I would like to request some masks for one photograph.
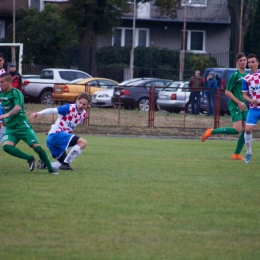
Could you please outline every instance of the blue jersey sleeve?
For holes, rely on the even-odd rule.
[[[242,82],[242,92],[245,92],[249,91],[248,85],[246,81],[243,79]]]
[[[58,113],[62,115],[66,115],[68,112],[70,108],[70,104],[66,104],[57,108],[58,109]]]

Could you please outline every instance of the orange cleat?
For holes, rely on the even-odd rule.
[[[208,128],[202,136],[202,142],[203,142],[212,135],[213,128]]]
[[[233,154],[232,156],[232,160],[240,160],[244,161],[246,159],[239,154]]]

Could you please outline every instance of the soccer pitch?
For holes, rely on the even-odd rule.
[[[48,174],[46,170],[36,169],[31,173],[26,162],[0,151],[0,259],[16,260],[21,259],[75,260],[96,259],[141,259],[175,259],[244,259],[260,259],[260,176],[259,172],[260,152],[260,143],[254,140],[252,161],[247,165],[241,161],[232,161],[231,157],[236,144],[236,140],[206,140],[204,144],[200,140],[176,139],[91,136],[82,136],[88,140],[88,146],[72,164],[74,171],[59,171],[59,175]],[[17,147],[36,156],[34,152],[22,142]],[[44,149],[46,135],[38,134],[39,139]],[[242,155],[246,155],[244,149]]]

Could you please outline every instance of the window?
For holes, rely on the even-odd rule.
[[[185,49],[188,51],[201,52],[205,52],[205,31],[197,31],[187,30],[186,33],[186,38]]]
[[[4,20],[0,20],[0,39],[3,39],[5,36],[5,21]]]
[[[186,5],[196,6],[200,7],[201,6],[206,6],[207,4],[207,0],[182,0],[182,5],[185,5],[186,2]]]
[[[132,45],[132,35],[133,31],[132,28],[118,28],[114,29],[114,34],[112,40],[112,45],[115,46],[126,46],[131,47]],[[149,29],[140,28],[136,28],[135,33],[135,47],[138,46],[150,47],[149,46]]]

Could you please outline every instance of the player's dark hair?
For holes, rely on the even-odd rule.
[[[4,59],[4,54],[0,53],[0,58]]]
[[[6,72],[4,74],[3,72],[0,76],[0,78],[7,77],[7,81],[12,81],[12,77],[10,73]]]
[[[86,99],[90,104],[91,100],[91,95],[87,92],[82,92],[82,94],[81,92],[77,98],[77,101],[83,98],[84,99]]]
[[[255,54],[249,54],[247,58],[248,59],[252,58],[256,58],[256,59],[259,63],[259,59],[257,55]]]
[[[246,56],[243,52],[241,52],[237,54],[236,57],[236,61],[237,61],[243,57],[247,57]]]

